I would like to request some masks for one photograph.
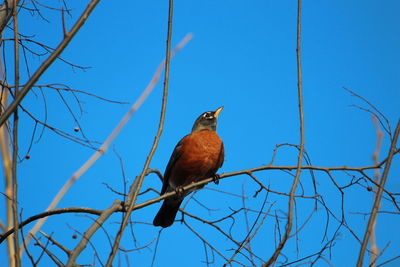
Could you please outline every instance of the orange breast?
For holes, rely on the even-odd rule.
[[[180,152],[180,157],[176,162],[171,173],[170,179],[170,183],[173,187],[180,186],[184,186],[198,181],[214,175],[222,164],[224,155],[223,146],[222,141],[215,131],[203,130],[191,134],[185,137]]]

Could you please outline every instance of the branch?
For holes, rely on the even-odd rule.
[[[55,245],[58,247],[67,254],[67,256],[71,254],[71,251],[58,242],[50,235],[50,236],[45,233],[41,231],[39,232]]]
[[[59,209],[48,210],[44,212],[30,217],[24,221],[19,224],[18,229],[19,229],[30,223],[43,218],[50,216],[59,214],[72,213],[87,213],[100,216],[103,211],[95,209],[78,207],[71,207],[67,208],[63,208]],[[267,165],[258,167],[239,171],[225,173],[219,176],[220,180],[227,178],[236,176],[244,174],[248,175],[250,173],[259,171],[270,170],[293,170],[297,169],[297,166],[280,166]],[[327,173],[330,171],[356,171],[361,173],[365,170],[375,169],[379,168],[384,163],[380,162],[379,164],[375,165],[360,167],[349,167],[345,166],[341,167],[326,167],[310,166],[306,165],[301,167],[301,169],[306,170],[312,170],[323,171]],[[133,210],[141,209],[148,206],[161,201],[166,198],[174,196],[177,192],[173,191],[163,195],[138,204],[133,207]],[[207,184],[212,181],[214,181],[214,176],[196,183],[191,184],[183,188],[186,192],[187,191],[193,188]],[[15,231],[14,227],[8,231],[0,235],[0,244],[10,235]],[[126,211],[126,207],[122,205],[118,211]],[[259,184],[261,183],[255,181]],[[382,161],[385,162],[386,160]]]
[[[18,184],[17,171],[18,149],[18,126],[19,120],[18,109],[15,109],[14,112],[13,122],[12,143],[13,150],[12,157],[12,195],[13,203],[12,201],[13,220],[12,224],[15,230],[14,233],[14,255],[15,266],[17,267],[21,266],[21,259],[19,255],[21,250],[19,245],[18,222]],[[15,95],[18,96],[19,94],[18,88],[20,79],[19,60],[18,30],[18,20],[17,5],[17,1],[14,1],[14,5],[12,10],[14,30],[14,69]]]
[[[32,236],[36,241],[38,246],[47,254],[58,267],[62,267],[64,266],[57,257],[53,254],[47,249],[47,245],[49,244],[50,240],[48,239],[46,246],[42,245],[40,241],[37,237],[33,236]],[[40,256],[37,262],[36,262],[37,264],[41,257],[41,256]]]
[[[297,50],[296,48],[297,56],[298,92],[299,115],[300,125],[300,148],[298,158],[296,173],[290,192],[289,202],[288,206],[288,210],[287,223],[284,236],[280,242],[277,248],[271,257],[263,266],[269,266],[273,264],[276,260],[280,254],[290,236],[290,233],[292,228],[294,196],[299,181],[302,168],[301,168],[304,150],[304,118],[303,111],[302,88],[302,78],[301,55],[301,46],[300,42],[301,38],[301,0],[298,0],[297,27]]]
[[[25,96],[41,76],[47,69],[57,58],[60,55],[70,42],[78,31],[83,25],[100,0],[92,0],[87,6],[85,10],[70,31],[65,34],[64,38],[51,55],[45,60],[28,81],[24,86],[20,92],[15,98],[11,105],[7,108],[0,118],[0,126],[4,124],[8,119],[11,114],[15,111]]]
[[[160,137],[162,133],[164,124],[166,110],[168,91],[169,67],[170,66],[171,50],[172,28],[173,6],[173,0],[169,0],[168,21],[168,25],[166,47],[165,71],[164,80],[164,86],[160,119],[158,129],[152,146],[149,155],[148,155],[144,166],[142,172],[139,177],[136,178],[130,189],[127,202],[128,206],[127,212],[123,218],[121,225],[115,240],[113,246],[106,264],[106,267],[110,267],[116,254],[121,239],[124,231],[130,219],[131,214],[133,210],[136,200],[149,167],[150,163],[158,145]]]
[[[49,210],[39,214],[30,217],[24,221],[19,224],[18,229],[19,229],[32,222],[49,216],[68,213],[86,213],[100,216],[103,211],[95,209],[90,208],[76,207],[70,207],[68,208],[64,208]],[[222,174],[218,176],[220,180],[227,178],[236,176],[244,174],[248,175],[250,173],[259,171],[270,170],[293,170],[297,169],[297,166],[278,166],[266,165],[264,166]],[[329,171],[355,171],[363,173],[363,170],[373,169],[380,168],[382,162],[377,165],[366,166],[362,167],[330,167],[306,166],[301,166],[301,169],[306,170],[314,170],[323,171],[329,173]],[[137,210],[161,201],[169,197],[176,195],[176,191],[172,191],[163,195],[138,204],[133,207],[133,210]],[[189,185],[183,188],[183,190],[188,191],[193,188],[201,186],[207,184],[215,179],[213,176],[204,180]],[[0,235],[0,244],[11,234],[13,233],[14,229],[10,229],[10,230]],[[117,211],[126,211],[126,207],[121,205],[120,209]],[[261,182],[254,180],[259,184]],[[304,197],[302,196],[294,196],[297,197]]]
[[[5,125],[0,126],[0,144],[3,167],[4,176],[5,184],[4,183],[6,202],[6,207],[7,212],[6,217],[6,229],[12,228],[13,223],[12,204],[12,174],[11,167],[12,165],[10,137],[6,123]],[[9,91],[5,89],[5,80],[2,86],[0,96],[1,101],[0,111],[2,112],[4,107],[8,106]],[[15,254],[14,249],[14,239],[10,237],[7,241],[8,255],[10,266],[15,267],[13,254]],[[0,60],[1,77],[5,77],[5,73],[4,66]]]
[[[364,108],[361,107],[356,105],[351,105],[353,106],[360,109],[370,113],[377,118],[379,122],[383,128],[388,134],[392,139],[392,134],[390,125],[389,121],[384,114],[377,109],[372,103],[365,98],[351,90],[345,87],[343,88],[351,94],[351,95],[356,97],[362,100],[363,101],[373,109],[374,111]],[[386,126],[384,125],[382,121],[378,115],[379,115],[385,120],[386,124]]]
[[[261,222],[258,226],[253,233],[254,228],[255,228],[260,217],[263,212],[264,207],[267,201],[268,193],[268,191],[261,207],[251,229],[247,229],[247,234],[246,236],[232,255],[230,259],[223,265],[226,266],[232,262],[237,254],[239,253],[241,249],[245,248],[246,244],[250,244],[250,242],[254,237],[258,231],[261,226],[263,225],[264,221],[269,214],[270,210],[266,213],[264,215]],[[251,249],[251,247],[245,249],[249,251],[251,261],[253,266],[255,265],[253,259],[253,253]],[[270,209],[273,208],[271,204]],[[244,210],[246,211],[245,207]]]
[[[50,210],[30,217],[22,222],[18,225],[18,229],[20,229],[26,225],[39,219],[54,215],[70,213],[86,213],[96,215],[100,216],[99,215],[104,211],[95,209],[79,207],[68,207],[70,208],[65,208]],[[8,231],[0,235],[0,244],[10,235],[14,232],[15,228],[13,228]],[[120,210],[123,210],[122,206]]]
[[[380,204],[380,202],[387,178],[391,165],[392,159],[395,153],[396,149],[397,140],[400,133],[400,120],[399,120],[393,137],[389,151],[387,160],[380,182],[378,190],[375,197],[371,215],[368,222],[366,230],[364,236],[357,263],[357,267],[362,267],[365,251],[371,234],[372,228],[376,219]]]
[[[379,125],[378,118],[376,115],[372,115],[372,118],[375,126],[377,137],[377,141],[375,149],[375,151],[372,156],[373,161],[374,165],[378,163],[379,155],[381,148],[382,141],[383,137],[383,132],[380,130]],[[370,247],[372,253],[371,256],[370,261],[370,265],[371,267],[375,267],[375,264],[379,250],[376,239],[376,219],[373,223],[373,226],[371,230],[371,234]],[[374,170],[375,182],[379,184],[379,178],[380,176],[379,169]],[[376,197],[376,192],[378,188],[378,186],[374,185],[375,189],[374,191]]]

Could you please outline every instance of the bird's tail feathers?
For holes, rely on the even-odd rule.
[[[155,217],[153,221],[153,225],[156,226],[160,226],[164,228],[168,227],[173,224],[174,221],[177,213],[181,204],[183,200],[183,198],[169,198],[165,199],[159,211]]]

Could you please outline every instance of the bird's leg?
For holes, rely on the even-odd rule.
[[[213,181],[215,184],[219,184],[220,175],[216,174],[213,176]]]
[[[179,186],[175,188],[175,190],[177,197],[182,198],[184,195],[184,190],[182,186]]]

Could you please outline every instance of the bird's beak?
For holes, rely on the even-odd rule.
[[[214,113],[214,117],[217,118],[219,114],[222,110],[224,107],[222,106],[223,107],[219,107]]]

